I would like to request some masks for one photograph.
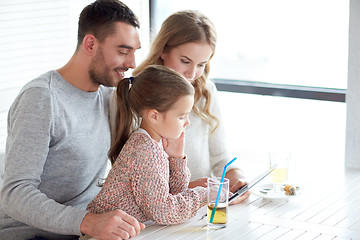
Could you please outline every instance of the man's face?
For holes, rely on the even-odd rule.
[[[90,64],[89,71],[90,78],[93,83],[99,85],[101,84],[105,86],[112,87],[117,86],[118,82],[124,77],[124,73],[130,68],[136,68],[135,59],[135,51],[140,48],[139,34],[136,28],[129,24],[121,22],[115,23],[115,33],[112,34],[106,37],[102,43],[99,42],[98,48]]]

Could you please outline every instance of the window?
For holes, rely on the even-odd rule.
[[[153,32],[157,32],[164,19],[177,10],[190,9],[197,9],[209,17],[215,24],[218,34],[218,43],[216,53],[212,62],[211,77],[216,79],[239,80],[262,82],[277,84],[294,85],[327,88],[346,89],[347,79],[348,26],[349,16],[349,1],[339,0],[328,1],[324,0],[254,0],[250,1],[244,0],[226,0],[226,5],[214,0],[200,0],[196,1],[188,0],[179,1],[159,0],[152,0],[152,24]]]
[[[300,166],[303,159],[311,159],[315,162],[325,158],[330,165],[342,166],[345,149],[345,123],[346,117],[345,90],[347,86],[347,75],[349,8],[349,0],[230,0],[221,1],[209,0],[184,0],[180,1],[162,0],[152,0],[151,5],[151,22],[153,33],[157,33],[163,21],[175,11],[187,9],[196,9],[208,16],[214,23],[217,29],[218,39],[216,53],[211,63],[211,76],[220,91],[219,98],[222,107],[223,119],[227,134],[228,146],[231,153],[241,159],[243,168],[247,174],[256,176],[257,167],[264,162],[269,151],[290,151],[293,159]],[[277,95],[294,97],[284,98],[272,97]],[[307,99],[331,100],[329,101],[316,101]],[[240,93],[255,93],[260,95],[244,94]]]

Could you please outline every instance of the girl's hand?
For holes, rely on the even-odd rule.
[[[206,188],[207,186],[207,178],[203,178],[190,182],[189,183],[188,188],[194,188],[200,186]]]
[[[178,139],[170,139],[162,138],[162,141],[165,152],[171,157],[178,159],[181,159],[185,157],[184,151],[185,145],[185,132],[182,132],[182,133]]]

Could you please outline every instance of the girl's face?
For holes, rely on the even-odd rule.
[[[192,82],[198,78],[203,74],[205,66],[208,62],[213,52],[209,44],[205,43],[189,42],[191,43],[186,43],[173,48],[169,51],[165,52],[165,51],[161,54],[161,58],[164,62],[164,66],[169,67],[181,74],[190,82]]]
[[[188,116],[192,109],[194,102],[194,95],[185,95],[187,96],[180,97],[177,102],[175,102],[169,110],[163,113],[159,113],[159,127],[156,131],[161,138],[175,139],[179,138],[181,134],[190,123]]]

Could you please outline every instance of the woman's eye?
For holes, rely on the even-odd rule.
[[[190,61],[182,60],[180,61],[183,63],[188,64],[189,62]]]

